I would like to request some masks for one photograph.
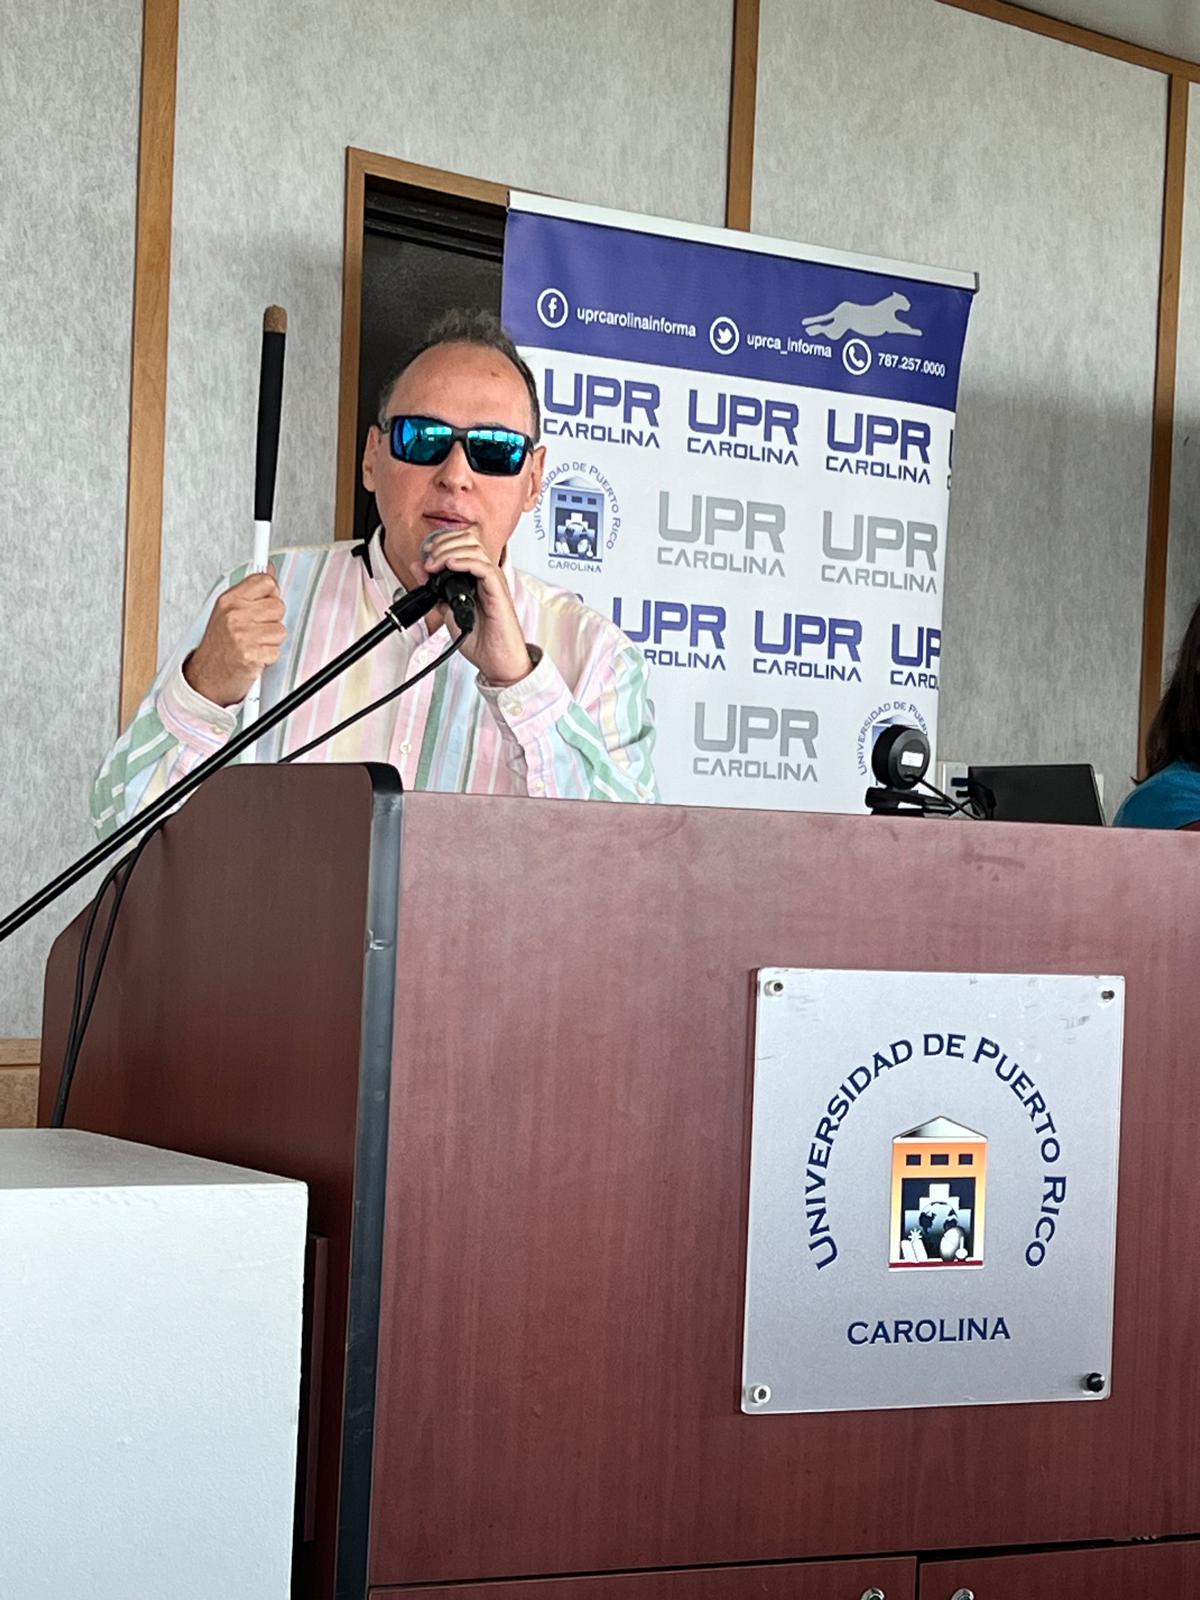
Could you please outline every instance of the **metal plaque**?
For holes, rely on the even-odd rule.
[[[742,1410],[769,1413],[1104,1399],[1110,1390],[1124,983],[1121,977],[926,973],[768,968],[758,972]]]

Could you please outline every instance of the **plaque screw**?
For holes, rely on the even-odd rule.
[[[1115,999],[1115,991],[1111,989],[1103,989],[1100,996],[1102,1002],[1110,1002]]]
[[[964,1587],[957,1590],[951,1598],[951,1600],[975,1600],[975,1595],[973,1590]]]
[[[773,978],[766,981],[764,985],[764,993],[769,996],[777,996],[783,993],[784,987],[783,981],[778,978]]]
[[[885,1591],[877,1587],[871,1587],[864,1591],[860,1600],[886,1600]]]
[[[749,1403],[756,1406],[765,1405],[771,1398],[771,1388],[765,1384],[756,1384],[747,1387],[745,1393]]]
[[[1083,1378],[1083,1387],[1087,1392],[1097,1394],[1103,1392],[1106,1385],[1106,1376],[1098,1372],[1091,1372]]]

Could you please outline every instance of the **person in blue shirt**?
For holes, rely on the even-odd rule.
[[[1200,827],[1200,608],[1198,604],[1187,627],[1170,680],[1147,735],[1146,753],[1148,774],[1123,801],[1114,820],[1114,826],[1172,829]]]

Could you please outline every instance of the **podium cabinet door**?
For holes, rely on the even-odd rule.
[[[862,1559],[684,1570],[410,1588],[372,1588],[370,1600],[916,1600],[916,1561],[908,1558],[870,1559]]]
[[[1143,1600],[1156,1596],[1187,1596],[1200,1591],[1200,1541],[1181,1541],[1158,1545],[1144,1544],[984,1558],[965,1556],[946,1561],[923,1562],[920,1571],[919,1600]]]

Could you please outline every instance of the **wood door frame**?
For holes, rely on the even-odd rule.
[[[1162,695],[1165,660],[1165,641],[1175,422],[1176,377],[1190,79],[1177,74],[1169,79],[1168,124],[1164,181],[1159,290],[1146,546],[1139,699],[1138,776],[1146,776],[1146,737]]]
[[[352,539],[358,459],[358,400],[361,334],[365,207],[368,187],[409,194],[448,197],[490,211],[506,211],[510,192],[507,186],[374,153],[351,146],[346,151],[346,201],[345,206],[335,514],[335,539]]]
[[[751,229],[757,99],[758,51],[760,28],[760,0],[736,0],[734,5],[725,219],[726,227],[747,231]]]
[[[41,1047],[40,1039],[18,1038],[0,1038],[0,1128],[33,1126],[36,1121],[36,1113]]]
[[[130,409],[121,656],[118,720],[122,729],[131,720],[157,669],[164,483],[179,12],[179,0],[144,0],[132,326]]]

